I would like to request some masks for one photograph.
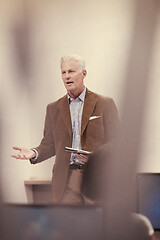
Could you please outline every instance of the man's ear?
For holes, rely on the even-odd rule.
[[[82,69],[82,73],[83,77],[86,77],[87,73],[88,72],[84,69],[83,71]]]

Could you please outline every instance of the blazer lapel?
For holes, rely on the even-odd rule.
[[[65,95],[61,100],[59,104],[59,110],[65,125],[70,135],[71,137],[72,135],[72,129],[71,120],[69,107],[67,95]]]
[[[95,94],[91,92],[90,92],[87,88],[86,95],[84,103],[82,118],[81,131],[81,135],[82,135],[88,123],[89,119],[93,112],[98,99],[97,98]]]

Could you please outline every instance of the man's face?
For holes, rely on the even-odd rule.
[[[68,93],[81,93],[83,91],[84,87],[83,81],[85,76],[86,76],[86,70],[84,70],[80,71],[79,67],[76,60],[66,60],[68,61],[63,61],[61,65],[62,80],[63,80],[65,87],[66,88]]]

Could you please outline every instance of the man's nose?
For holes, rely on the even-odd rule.
[[[66,71],[65,77],[66,79],[70,79],[70,74],[67,72]]]

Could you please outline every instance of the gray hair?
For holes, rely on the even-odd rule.
[[[66,55],[62,57],[61,58],[60,63],[62,64],[63,61],[76,60],[77,62],[78,68],[79,66],[80,71],[84,70],[86,67],[85,61],[84,60],[81,56],[73,54],[68,54],[70,55]]]

